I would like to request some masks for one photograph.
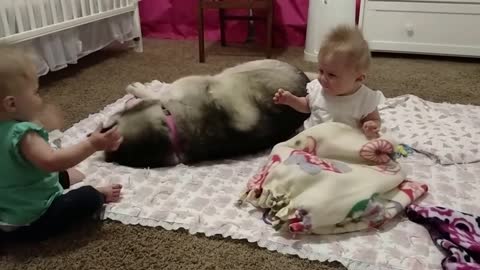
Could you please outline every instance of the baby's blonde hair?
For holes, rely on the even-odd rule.
[[[340,56],[345,57],[355,70],[362,72],[368,70],[371,60],[371,55],[368,44],[360,30],[356,26],[342,25],[338,25],[327,34],[320,48],[318,56],[319,60],[325,57]]]
[[[21,49],[12,46],[0,45],[0,97],[2,97],[13,94],[18,91],[21,91],[26,82],[36,79],[36,77],[33,55]]]

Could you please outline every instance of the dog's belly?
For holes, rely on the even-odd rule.
[[[223,108],[224,111],[228,114],[232,127],[240,131],[249,131],[258,123],[260,116],[260,111],[257,105],[252,102],[256,99],[249,94],[249,89],[255,91],[245,78],[236,78],[232,79],[221,80],[220,78],[214,87],[209,88],[208,92],[217,105]],[[262,89],[256,89],[259,91]]]

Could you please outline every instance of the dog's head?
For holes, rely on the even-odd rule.
[[[170,166],[178,163],[171,139],[169,133],[170,131],[166,119],[167,117],[161,103],[156,100],[143,100],[131,107],[114,115],[110,120],[118,123],[118,129],[123,137],[123,142],[117,150],[112,152],[105,152],[106,162],[113,162],[132,167],[153,167]]]

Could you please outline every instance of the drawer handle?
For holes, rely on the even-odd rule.
[[[414,32],[414,28],[413,24],[406,24],[406,31],[408,36],[413,36]]]

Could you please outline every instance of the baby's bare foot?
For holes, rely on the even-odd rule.
[[[81,172],[78,170],[74,168],[71,168],[67,170],[67,171],[69,178],[70,185],[73,185],[82,181],[85,179],[85,175]]]
[[[118,184],[113,184],[106,186],[97,188],[98,191],[102,193],[105,197],[105,203],[115,202],[119,200],[120,196],[121,188],[122,190],[122,185]]]
[[[278,89],[278,90],[275,95],[274,94],[273,100],[275,104],[281,104],[288,105],[291,100],[293,96],[290,92],[283,89]]]

